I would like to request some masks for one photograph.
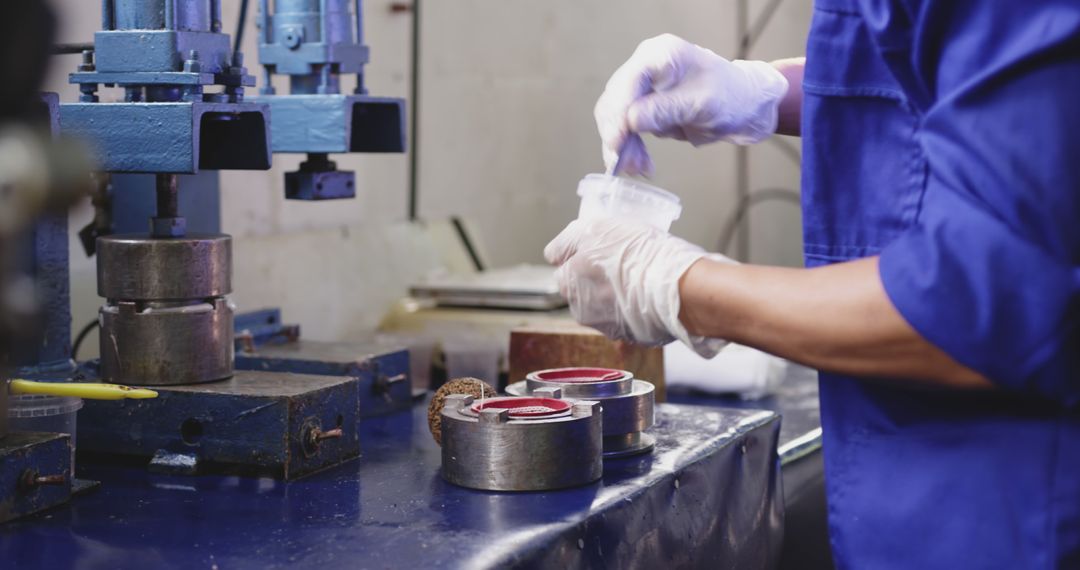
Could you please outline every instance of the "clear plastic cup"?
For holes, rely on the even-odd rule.
[[[499,380],[500,350],[497,346],[490,346],[477,341],[456,339],[445,340],[442,344],[446,364],[447,380],[468,377],[478,378],[496,386]]]
[[[77,411],[83,407],[82,398],[41,395],[13,395],[9,397],[8,422],[10,432],[48,432],[69,434],[72,452],[71,463],[72,473],[74,473],[76,439],[77,435],[76,426]]]
[[[608,218],[612,217],[634,219],[645,223],[664,231],[668,231],[672,223],[681,216],[682,206],[678,196],[665,190],[637,181],[610,175],[593,173],[586,175],[578,184],[578,194],[581,198],[578,219]]]

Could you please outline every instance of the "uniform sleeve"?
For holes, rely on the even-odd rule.
[[[1080,402],[1080,144],[1080,10],[1068,2],[990,2],[979,8],[969,1],[926,1],[918,15],[912,64],[934,102],[925,110],[917,136],[927,163],[925,191],[917,225],[882,250],[879,269],[886,290],[895,307],[920,334],[960,362],[1005,387],[1049,397],[1071,406]]]

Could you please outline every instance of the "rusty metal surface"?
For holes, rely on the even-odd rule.
[[[225,297],[219,297],[202,302],[174,307],[142,307],[140,302],[109,302],[98,311],[101,327],[100,337],[101,371],[104,378],[113,383],[142,386],[182,385],[216,381],[233,376],[233,311]]]
[[[222,234],[195,234],[185,237],[164,239],[132,234],[99,237],[97,241],[97,272],[98,294],[107,299],[100,311],[100,336],[101,372],[108,381],[124,384],[161,386],[217,381],[233,374],[233,310],[224,296],[231,291],[232,238]],[[175,203],[169,204],[160,201],[157,221],[176,220]],[[164,185],[176,199],[175,176],[160,175],[172,184]]]
[[[357,381],[353,378],[250,371],[241,371],[229,380],[198,385],[159,387],[156,399],[115,402],[87,402],[79,417],[78,445],[80,451],[148,457],[163,452],[196,456],[200,470],[234,470],[260,473],[283,479],[297,478],[354,458],[359,454]],[[339,428],[343,431],[340,437],[312,441],[312,435]]]
[[[70,436],[65,434],[22,432],[9,434],[0,441],[0,523],[37,512],[68,501],[71,495],[71,459]]]
[[[306,340],[297,338],[281,342],[271,342],[243,347],[236,352],[235,367],[239,370],[257,370],[354,377],[358,380],[358,393],[361,417],[372,417],[410,408],[412,401],[412,392],[409,380],[409,358],[407,349],[395,344],[372,342],[327,342]]]

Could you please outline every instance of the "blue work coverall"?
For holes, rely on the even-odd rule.
[[[803,110],[805,257],[811,266],[880,254],[880,276],[892,304],[923,337],[1001,387],[994,393],[928,391],[822,373],[821,398],[830,528],[834,556],[839,568],[1080,568],[1080,253],[1080,2],[1039,0],[816,0],[808,43]]]

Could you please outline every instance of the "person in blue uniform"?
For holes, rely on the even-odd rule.
[[[574,221],[544,250],[578,319],[612,336],[656,344],[680,339],[708,357],[727,339],[755,347],[819,369],[830,536],[839,568],[1080,568],[1080,142],[1080,4],[1074,1],[978,2],[967,0],[816,0],[805,58],[775,62],[731,61],[668,34],[644,42],[610,80],[595,109],[606,161],[630,174],[648,174],[652,168],[640,133],[680,139],[699,145],[720,140],[749,145],[775,132],[802,135],[805,269],[740,265],[660,231],[628,221]]]

